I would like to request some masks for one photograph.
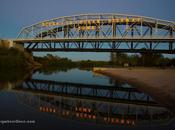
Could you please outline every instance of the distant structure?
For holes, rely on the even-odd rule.
[[[15,43],[11,40],[6,40],[0,39],[0,47],[10,48],[15,46],[14,45]]]

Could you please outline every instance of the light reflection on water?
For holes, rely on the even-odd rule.
[[[87,70],[71,69],[66,72],[62,72],[54,73],[48,75],[41,72],[42,73],[36,72],[32,77],[32,78],[37,79],[43,79],[55,81],[63,81],[79,83],[92,84],[106,85],[110,85],[113,83],[109,83],[109,78],[105,76],[99,75],[98,76],[93,73],[92,72]]]
[[[48,74],[43,73],[38,71],[33,74],[31,79],[30,77],[24,81],[13,86],[11,90],[8,90],[8,94],[5,89],[2,93],[6,93],[6,96],[2,96],[6,102],[9,97],[7,96],[10,91],[14,94],[10,96],[16,99],[17,103],[13,100],[11,105],[15,106],[19,109],[23,110],[23,113],[28,112],[27,117],[33,112],[36,114],[31,116],[39,122],[41,122],[37,125],[43,125],[44,121],[42,122],[36,115],[42,116],[46,113],[49,118],[46,120],[48,125],[54,122],[62,122],[62,119],[66,119],[63,123],[70,123],[70,121],[76,122],[76,129],[82,128],[77,124],[86,123],[84,124],[88,129],[89,124],[95,124],[90,127],[97,129],[96,124],[100,130],[99,124],[103,129],[107,128],[103,126],[111,126],[110,129],[114,129],[117,127],[122,127],[124,130],[131,127],[136,129],[141,127],[144,128],[160,128],[165,125],[169,129],[169,122],[175,117],[172,113],[153,100],[151,97],[126,83],[119,83],[105,76],[95,74],[90,71],[77,69],[73,69],[66,72],[59,72]],[[62,128],[67,128],[63,124]],[[27,110],[24,109],[27,107]],[[53,118],[54,115],[54,119],[49,119]],[[8,104],[4,104],[4,106]]]

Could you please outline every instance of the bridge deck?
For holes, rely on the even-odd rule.
[[[85,37],[80,38],[39,38],[23,39],[17,39],[13,40],[13,42],[18,43],[40,43],[57,42],[175,42],[175,38],[174,37],[170,38],[172,37],[142,37],[144,38],[136,37],[123,37],[125,38],[119,37],[115,38],[111,37],[107,38],[108,37],[98,38],[100,37],[96,38],[92,37],[93,38],[87,37]]]

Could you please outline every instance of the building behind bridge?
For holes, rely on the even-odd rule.
[[[14,44],[12,40],[10,40],[0,39],[0,47],[10,48],[15,46],[14,45]]]

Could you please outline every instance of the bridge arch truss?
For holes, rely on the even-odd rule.
[[[83,14],[71,16],[62,17],[40,22],[23,28],[20,32],[15,42],[25,44],[25,48],[29,50],[36,51],[93,51],[114,52],[118,51],[123,52],[144,52],[148,51],[166,53],[175,53],[175,48],[174,44],[175,40],[175,22],[168,21],[141,16],[134,15],[118,14]]]

